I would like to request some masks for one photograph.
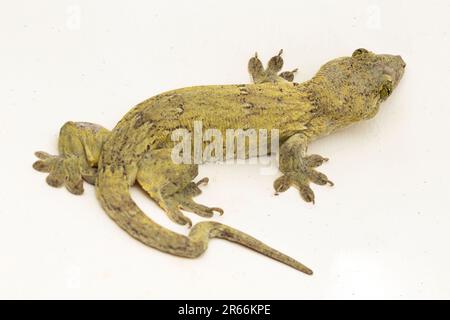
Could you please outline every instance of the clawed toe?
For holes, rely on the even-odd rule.
[[[286,71],[279,74],[279,76],[289,82],[293,82],[293,81],[295,77],[295,73],[299,71],[298,70],[297,68],[291,71]]]
[[[189,229],[190,228],[192,227],[192,221],[182,213],[179,209],[175,207],[170,207],[172,208],[166,209],[166,212],[169,218],[176,223],[182,225],[187,225]]]
[[[219,214],[219,215],[223,215],[224,211],[220,208],[214,207],[209,207],[196,203],[195,202],[191,200],[192,201],[187,201],[181,204],[181,208],[184,210],[194,213],[200,216],[205,218],[209,218],[213,217],[215,212]]]
[[[264,72],[264,68],[262,62],[259,60],[258,55],[259,54],[255,53],[255,56],[250,59],[248,63],[248,70],[249,72],[252,76],[255,83],[259,77],[263,76]]]
[[[51,171],[50,172],[46,179],[47,184],[53,187],[61,187],[64,183],[64,176],[62,172],[62,168],[61,170],[59,166],[58,167]]]
[[[214,207],[210,209],[214,212],[217,212],[221,217],[224,213],[224,210],[220,208],[216,207]]]
[[[37,151],[36,153],[35,151],[35,156],[40,159],[43,160],[45,160],[52,157],[54,157],[45,152],[41,151]]]
[[[42,160],[38,160],[33,164],[33,168],[38,171],[41,172],[45,173],[49,173],[51,169],[51,165],[47,162]]]
[[[195,197],[201,194],[202,192],[200,188],[200,186],[205,186],[208,184],[209,180],[210,179],[206,177],[196,182],[197,183],[192,182],[185,187],[180,193],[182,193],[187,197]]]
[[[292,184],[291,180],[286,176],[284,175],[274,181],[274,188],[277,193],[279,193],[284,192],[288,190]]]
[[[281,56],[283,52],[283,49],[281,49],[278,54],[270,59],[268,65],[267,71],[274,74],[279,72],[282,68],[284,63],[283,59]]]
[[[306,156],[303,160],[306,166],[308,167],[315,168],[321,166],[321,165],[329,160],[328,158],[325,158],[319,155],[309,155],[311,156]]]
[[[201,186],[202,185],[206,186],[209,182],[209,178],[208,177],[204,177],[206,178],[203,178],[196,183],[197,186]]]
[[[328,177],[324,174],[313,169],[308,172],[308,177],[310,181],[318,185],[324,185],[329,184],[330,186],[334,186],[334,183],[328,179]]]
[[[315,196],[313,191],[312,190],[308,185],[305,184],[303,185],[298,186],[301,197],[307,202],[310,203],[315,204]]]

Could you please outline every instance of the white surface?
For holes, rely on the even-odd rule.
[[[51,1],[3,1],[0,16],[1,55],[0,66],[0,129],[2,182],[0,188],[0,298],[373,298],[450,298],[450,193],[449,153],[450,5],[447,1],[300,1],[184,1]],[[257,50],[264,61],[284,47],[287,70],[299,66],[298,82],[310,78],[325,61],[348,54],[358,47],[365,47],[376,52],[401,54],[408,65],[403,81],[376,118],[319,141],[310,150],[330,157],[331,161],[321,168],[336,184],[334,188],[314,186],[317,202],[315,206],[304,203],[294,189],[277,197],[273,196],[272,183],[275,177],[261,174],[257,166],[202,166],[200,176],[209,176],[212,181],[198,200],[204,203],[224,207],[226,214],[215,219],[246,231],[312,267],[316,275],[310,277],[236,245],[220,240],[213,240],[207,253],[197,260],[184,260],[145,247],[120,230],[102,211],[90,185],[82,197],[73,196],[63,189],[56,190],[45,185],[45,175],[31,169],[35,149],[55,153],[59,128],[67,120],[98,122],[110,128],[135,104],[162,91],[192,85],[249,82],[246,70],[247,59]],[[133,191],[136,201],[152,218],[176,231],[187,233],[186,228],[173,225],[159,209],[139,191]]]

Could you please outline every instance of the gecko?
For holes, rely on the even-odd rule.
[[[207,177],[194,182],[198,174],[198,163],[173,163],[171,152],[174,146],[170,133],[180,128],[193,132],[193,121],[202,121],[203,128],[213,128],[223,132],[228,128],[279,129],[279,169],[282,175],[272,184],[277,194],[296,186],[303,200],[314,203],[315,195],[309,184],[333,185],[326,175],[316,169],[329,159],[316,154],[307,154],[308,145],[317,139],[362,120],[370,119],[376,115],[382,102],[389,97],[402,78],[406,65],[400,55],[378,54],[361,48],[354,51],[351,56],[345,56],[326,62],[310,80],[300,83],[293,82],[296,70],[281,72],[283,67],[282,50],[264,66],[256,53],[248,62],[248,70],[254,82],[247,84],[194,86],[169,91],[152,97],[134,106],[111,131],[99,125],[86,122],[68,122],[61,128],[58,143],[59,155],[51,155],[41,151],[34,154],[40,159],[32,165],[37,170],[48,174],[46,180],[49,185],[55,187],[65,186],[69,192],[79,195],[84,191],[83,182],[94,185],[99,202],[109,217],[131,236],[146,245],[166,253],[187,258],[195,258],[205,253],[210,238],[219,238],[240,244],[312,276],[313,271],[300,262],[276,250],[253,237],[232,227],[210,220],[202,221],[193,226],[183,211],[192,212],[204,218],[212,218],[214,213],[223,214],[223,210],[217,207],[208,207],[192,200],[201,193],[200,186],[209,182]],[[156,223],[139,208],[130,195],[130,187],[139,185],[164,211],[169,218],[176,223],[190,226],[190,231],[187,236],[170,230]]]

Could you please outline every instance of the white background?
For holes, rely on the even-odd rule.
[[[308,298],[450,298],[450,172],[449,132],[450,108],[450,2],[446,1],[168,1],[8,1],[2,0],[0,13],[0,141],[1,145],[0,228],[0,298]],[[193,85],[241,83],[250,82],[246,69],[247,59],[257,50],[264,61],[283,48],[287,69],[301,68],[296,81],[308,80],[324,62],[339,56],[349,55],[360,46],[379,53],[401,54],[408,65],[404,79],[376,117],[313,144],[309,151],[330,157],[331,161],[320,169],[336,183],[335,188],[314,186],[317,202],[315,206],[303,202],[294,188],[277,197],[273,195],[272,183],[277,175],[262,175],[259,166],[203,166],[199,177],[209,176],[211,181],[197,201],[225,209],[225,215],[215,219],[243,230],[312,267],[316,275],[309,277],[239,246],[220,240],[213,240],[208,251],[200,259],[188,260],[171,256],[146,247],[129,237],[105,215],[95,198],[93,187],[88,186],[82,197],[45,185],[45,175],[31,169],[36,149],[55,153],[59,128],[68,120],[96,122],[110,128],[135,104],[162,91]],[[187,234],[187,228],[174,225],[141,191],[135,190],[132,195],[149,216],[171,229]]]

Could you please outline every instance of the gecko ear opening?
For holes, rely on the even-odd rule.
[[[352,57],[355,57],[360,56],[360,55],[369,53],[369,51],[368,50],[363,48],[358,48],[360,49],[357,49],[353,52]]]

